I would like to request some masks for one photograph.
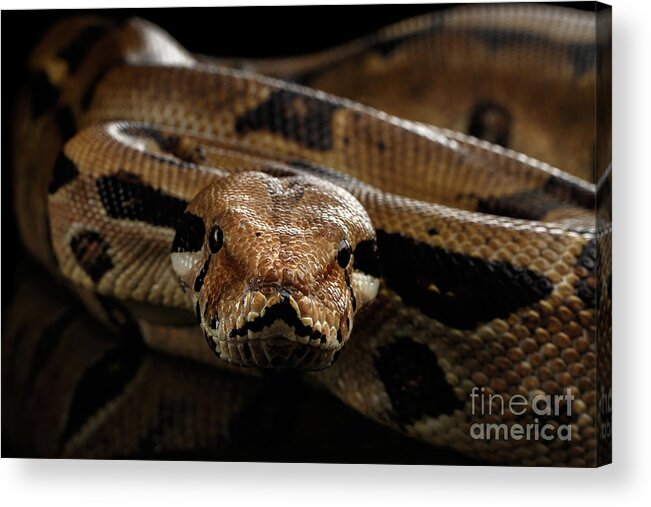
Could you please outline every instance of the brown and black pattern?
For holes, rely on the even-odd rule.
[[[587,308],[595,308],[598,298],[599,290],[598,281],[596,277],[597,261],[597,247],[595,239],[591,239],[585,244],[577,261],[575,271],[579,278],[575,288],[575,293],[584,303]]]
[[[399,425],[412,424],[426,416],[436,418],[444,414],[450,415],[463,407],[463,401],[457,398],[450,385],[446,382],[444,374],[439,365],[437,356],[429,347],[414,341],[406,336],[399,336],[391,343],[378,349],[378,356],[375,360],[374,365],[390,399],[394,420]]]
[[[511,115],[505,107],[499,104],[489,101],[482,101],[473,108],[469,121],[469,125],[467,131],[469,135],[480,138],[492,143],[505,147],[509,147],[511,124],[512,120]]]
[[[348,245],[331,232],[333,244],[319,250],[313,240],[302,247],[314,258],[324,255],[324,273],[339,273],[353,262],[354,270],[341,275],[341,291],[356,311],[355,275],[382,276],[379,295],[368,312],[355,317],[355,331],[337,365],[314,377],[348,404],[388,426],[437,445],[449,445],[469,455],[506,463],[594,466],[595,306],[610,298],[610,284],[598,284],[594,275],[598,258],[593,227],[555,221],[568,209],[586,215],[595,205],[594,186],[497,145],[523,151],[565,169],[580,167],[584,153],[570,156],[586,132],[581,124],[592,78],[591,18],[545,7],[516,6],[519,15],[530,15],[533,29],[504,27],[510,12],[494,6],[485,11],[462,8],[429,20],[423,33],[404,27],[372,39],[376,47],[347,52],[349,63],[328,65],[323,75],[345,69],[334,82],[346,84],[355,71],[371,70],[383,90],[393,90],[389,75],[399,75],[398,91],[407,99],[434,95],[446,126],[495,143],[481,143],[462,134],[418,124],[305,88],[211,65],[199,66],[159,29],[134,20],[110,33],[86,24],[47,50],[66,67],[60,80],[37,64],[33,83],[42,95],[29,103],[32,121],[50,122],[60,142],[72,137],[48,176],[53,240],[64,275],[89,288],[88,277],[107,297],[155,304],[148,317],[165,320],[172,311],[196,316],[208,334],[233,318],[232,312],[208,306],[206,298],[224,279],[224,264],[243,281],[254,275],[230,256],[235,244],[266,261],[274,256],[255,251],[265,234],[263,225],[241,237],[250,215],[214,236],[214,223],[203,223],[215,203],[195,199],[203,188],[225,184],[217,161],[230,157],[228,172],[266,168],[286,183],[286,174],[306,173],[329,181],[353,195],[369,217],[378,238]],[[506,396],[562,392],[566,387],[576,392],[575,443],[528,452],[518,445],[471,442],[465,429],[473,419],[466,400],[473,386]],[[84,440],[101,409],[134,410],[144,393],[131,398],[126,387],[136,385],[148,366],[142,350],[107,347],[91,366],[73,374],[77,380],[57,453]],[[449,70],[462,61],[487,71],[486,62],[506,73],[489,93],[479,93],[474,85],[492,81],[483,74],[467,89],[435,81],[446,73],[433,73],[432,86],[412,80],[403,63],[424,64],[423,55],[434,58],[427,66]],[[297,315],[286,296],[233,331],[237,338],[277,321],[322,345],[325,335]],[[275,225],[285,202],[304,205],[309,196],[299,186],[279,196],[268,188],[252,216],[270,216]],[[38,390],[38,371],[48,367],[44,358],[60,349],[68,329],[65,317],[49,329],[52,339],[40,346],[30,383]],[[159,49],[131,47],[95,65],[91,57],[104,43],[104,34],[117,40],[158,40]],[[196,259],[184,282],[192,295],[184,299],[170,267],[169,251]],[[529,98],[541,94],[540,82],[567,118],[552,118]],[[163,417],[140,437],[144,448],[156,448],[158,432],[171,424]],[[293,277],[286,264],[269,268],[281,285]],[[62,104],[69,80],[79,84],[76,99]],[[325,212],[314,201],[308,223],[318,224]],[[384,107],[369,94],[366,103],[398,115],[390,102]],[[552,30],[562,38],[547,36],[549,13],[558,14]],[[228,211],[251,204],[240,192]],[[235,148],[226,156],[218,154],[217,140]],[[191,333],[174,328],[175,336],[189,342]],[[534,68],[515,64],[522,60],[544,62]],[[531,73],[521,83],[511,76],[524,70]],[[346,329],[353,325],[351,313],[340,320]],[[425,122],[410,110],[404,116]],[[128,57],[132,65],[114,66]],[[243,357],[256,351],[240,347]],[[566,126],[578,135],[566,136]]]
[[[480,198],[479,197],[477,205],[477,211],[484,213],[529,220],[544,220],[549,212],[569,207],[568,201],[560,199],[542,189],[535,189],[527,191],[519,192],[510,195]]]
[[[476,31],[477,36],[490,48],[496,52],[505,47],[515,47],[525,44],[537,46],[543,49],[558,45],[562,51],[566,53],[572,64],[575,76],[580,76],[594,68],[596,61],[596,48],[594,44],[588,43],[572,43],[565,45],[561,45],[556,41],[549,37],[532,33],[522,30],[514,30],[480,29]]]
[[[206,260],[201,269],[195,280],[193,288],[195,292],[200,292],[204,282],[210,263],[212,256],[208,256],[207,260]]]
[[[187,205],[186,201],[170,195],[143,182],[138,175],[124,171],[120,171],[113,175],[97,178],[96,185],[101,201],[108,215],[114,218],[144,222],[155,226],[172,227],[177,225]]]
[[[377,231],[378,247],[383,268],[383,276],[388,287],[400,295],[405,304],[419,308],[423,313],[453,328],[464,329],[474,328],[479,323],[507,317],[516,310],[546,298],[552,292],[553,284],[545,275],[501,261],[489,260],[453,252],[418,242],[401,234],[389,233]]]
[[[243,114],[236,120],[235,129],[237,133],[244,135],[251,131],[267,131],[281,135],[286,139],[297,143],[314,150],[326,151],[331,149],[333,144],[332,121],[332,116],[338,107],[325,100],[318,100],[305,95],[287,90],[280,90],[274,93],[264,102],[254,109]]]
[[[79,265],[91,279],[95,283],[99,282],[104,275],[114,267],[114,265],[109,252],[110,246],[97,231],[85,230],[74,235],[70,241],[70,247]]]
[[[185,212],[180,219],[176,229],[176,233],[171,250],[173,252],[199,252],[203,246],[206,234],[205,225],[202,218],[190,212]]]
[[[66,156],[64,151],[62,151],[56,161],[55,164],[53,173],[49,188],[49,193],[52,194],[58,191],[60,188],[69,183],[79,176],[79,170],[76,166],[75,163]]]

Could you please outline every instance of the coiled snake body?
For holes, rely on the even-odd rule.
[[[528,464],[593,464],[595,453],[595,260],[594,185],[505,148],[432,124],[463,131],[522,151],[582,175],[592,163],[591,105],[594,101],[594,18],[562,9],[520,7],[452,10],[404,23],[332,51],[276,62],[215,61],[190,55],[159,28],[139,19],[117,25],[95,18],[71,19],[55,25],[32,55],[33,88],[17,118],[16,196],[19,224],[26,246],[41,262],[64,275],[93,312],[114,326],[121,319],[106,311],[106,301],[118,302],[151,346],[214,363],[200,334],[225,364],[324,371],[306,374],[360,412],[407,434],[492,461]],[[470,398],[474,388],[503,397],[572,394],[569,418],[547,417],[552,427],[570,424],[572,441],[476,440],[468,432],[473,421],[532,424],[535,416],[477,412]],[[377,109],[258,73],[302,82],[371,104]],[[406,121],[379,109],[418,120]]]

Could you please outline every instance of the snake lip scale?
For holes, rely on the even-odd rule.
[[[231,330],[226,340],[218,339],[216,344],[217,352],[234,347],[240,352],[240,356],[230,354],[230,360],[239,365],[244,366],[250,363],[253,357],[257,366],[278,368],[283,367],[316,370],[327,367],[333,360],[338,348],[325,348],[327,341],[341,343],[343,339],[340,330],[328,325],[328,336],[315,328],[310,317],[300,317],[300,309],[298,303],[286,290],[281,288],[278,293],[270,297],[260,312],[249,311],[245,322],[239,321],[239,326]],[[257,292],[249,299],[254,300],[261,292]],[[318,329],[324,329],[319,324]]]

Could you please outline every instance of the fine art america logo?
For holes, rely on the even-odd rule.
[[[518,394],[506,398],[499,394],[487,394],[484,387],[475,386],[470,393],[472,418],[489,416],[498,420],[509,413],[516,417],[521,417],[528,413],[534,416],[533,421],[524,424],[515,422],[501,423],[476,422],[470,426],[470,434],[473,439],[480,440],[553,440],[572,441],[571,424],[552,424],[545,421],[571,418],[574,397],[568,388],[565,394],[557,395],[542,393],[533,397],[530,402],[525,396]]]

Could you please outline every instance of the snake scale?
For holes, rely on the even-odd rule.
[[[193,56],[159,28],[139,18],[117,23],[98,18],[71,18],[58,23],[45,36],[29,60],[33,78],[16,115],[15,198],[20,234],[32,256],[67,281],[94,316],[118,330],[134,326],[150,347],[237,370],[242,366],[306,370],[305,376],[363,414],[405,434],[491,462],[533,465],[594,466],[598,445],[596,305],[601,293],[596,271],[595,185],[582,179],[594,164],[595,16],[561,8],[524,5],[455,8],[410,20],[331,50],[296,58],[256,61]],[[537,396],[566,394],[559,414],[542,418],[554,431],[566,424],[571,439],[475,439],[470,434],[471,423],[539,424],[533,413],[493,413],[495,402],[519,396],[531,406]],[[479,414],[472,394],[483,393]]]

